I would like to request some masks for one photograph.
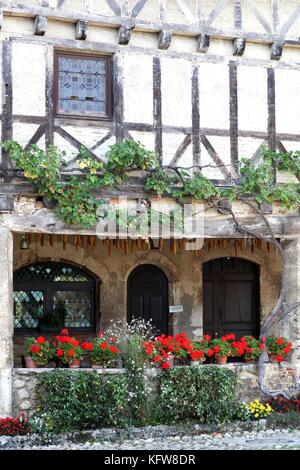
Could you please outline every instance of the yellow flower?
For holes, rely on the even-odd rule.
[[[37,175],[34,175],[29,172],[30,171],[24,171],[24,175],[26,178],[35,179],[37,178]]]
[[[87,167],[85,166],[87,166],[85,162],[80,162],[79,164],[79,168],[83,169]]]
[[[90,171],[91,174],[96,174],[96,172],[97,172],[95,168],[92,168]]]

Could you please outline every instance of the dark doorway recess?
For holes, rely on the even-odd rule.
[[[260,319],[259,308],[259,272],[257,264],[244,259],[231,257],[212,260],[203,264],[203,322],[204,332],[213,336],[221,336],[230,333],[235,333],[238,338],[247,335],[257,336],[259,333],[259,323]]]
[[[151,320],[158,333],[168,333],[168,281],[166,276],[161,269],[153,265],[148,264],[144,264],[135,268],[131,273],[128,279],[128,311],[128,322],[135,318],[143,319],[147,321]]]

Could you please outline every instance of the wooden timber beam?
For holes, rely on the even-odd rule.
[[[34,18],[38,16],[43,16],[48,18],[48,20],[52,20],[76,23],[81,20],[87,21],[92,25],[114,28],[119,29],[121,26],[126,27],[131,27],[133,18],[124,16],[109,16],[74,10],[68,10],[38,6],[16,3],[9,1],[4,1],[0,3],[4,16],[16,16]],[[161,21],[148,22],[138,18],[134,18],[135,24],[135,30],[140,31],[154,33],[159,33],[165,28],[176,34],[191,36],[198,36],[202,34],[222,39],[234,40],[237,36],[237,32],[242,33],[245,40],[272,44],[277,41],[283,40],[288,31],[283,30],[275,33],[269,28],[265,28],[265,33],[249,32],[245,32],[235,29],[230,30],[212,27],[210,22],[200,26],[196,23],[192,24],[168,23]],[[295,38],[291,38],[294,43],[300,47],[300,41]]]
[[[58,220],[53,211],[46,209],[40,209],[33,215],[19,216],[9,213],[3,213],[0,225],[4,226],[17,233],[37,233],[69,235],[74,235],[79,236],[84,235],[97,236],[96,228],[84,229],[69,228],[62,221]],[[241,238],[240,233],[235,230],[235,226],[230,216],[218,215],[212,215],[211,213],[204,218],[204,238],[211,238],[226,239],[231,238],[236,239]],[[272,229],[276,238],[285,238],[290,239],[300,237],[300,215],[266,215]],[[239,223],[249,229],[268,237],[269,233],[264,223],[254,214],[253,216],[249,215],[244,217],[239,217]],[[185,236],[185,238],[194,238],[194,233],[189,236]],[[107,237],[107,233],[103,234],[97,234]],[[112,233],[112,237],[118,235]]]

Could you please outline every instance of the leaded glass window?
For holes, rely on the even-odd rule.
[[[88,56],[70,54],[56,53],[56,83],[57,107],[56,111],[58,115],[71,115],[87,117],[110,118],[111,112],[110,108],[111,82],[110,57]]]
[[[74,329],[94,330],[94,322],[95,281],[83,271],[70,265],[52,262],[33,264],[20,269],[14,273],[14,324],[16,330],[29,329],[39,329],[42,325],[66,327]]]

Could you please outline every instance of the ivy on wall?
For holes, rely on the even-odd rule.
[[[251,196],[259,203],[265,202],[270,203],[277,201],[284,207],[289,208],[300,205],[300,151],[283,153],[271,151],[265,146],[261,153],[260,164],[255,164],[249,159],[242,159],[239,163],[239,176],[230,187],[221,188],[215,185],[201,173],[201,166],[191,173],[192,167],[188,169],[180,167],[160,166],[155,153],[146,149],[140,142],[129,139],[112,145],[106,155],[107,158],[105,162],[92,159],[87,148],[82,147],[78,159],[79,175],[69,175],[63,172],[66,166],[65,153],[60,151],[57,147],[51,145],[46,152],[33,144],[28,151],[15,141],[7,141],[2,143],[2,147],[7,151],[19,170],[23,171],[25,177],[34,183],[38,193],[54,201],[59,218],[68,224],[88,228],[98,222],[97,209],[102,202],[97,195],[97,190],[115,187],[125,182],[132,171],[142,170],[146,173],[145,184],[145,190],[156,195],[167,195],[179,200],[188,198],[209,201],[224,198],[235,200]],[[274,182],[274,173],[278,170],[289,172],[297,178],[298,183],[279,184]]]

